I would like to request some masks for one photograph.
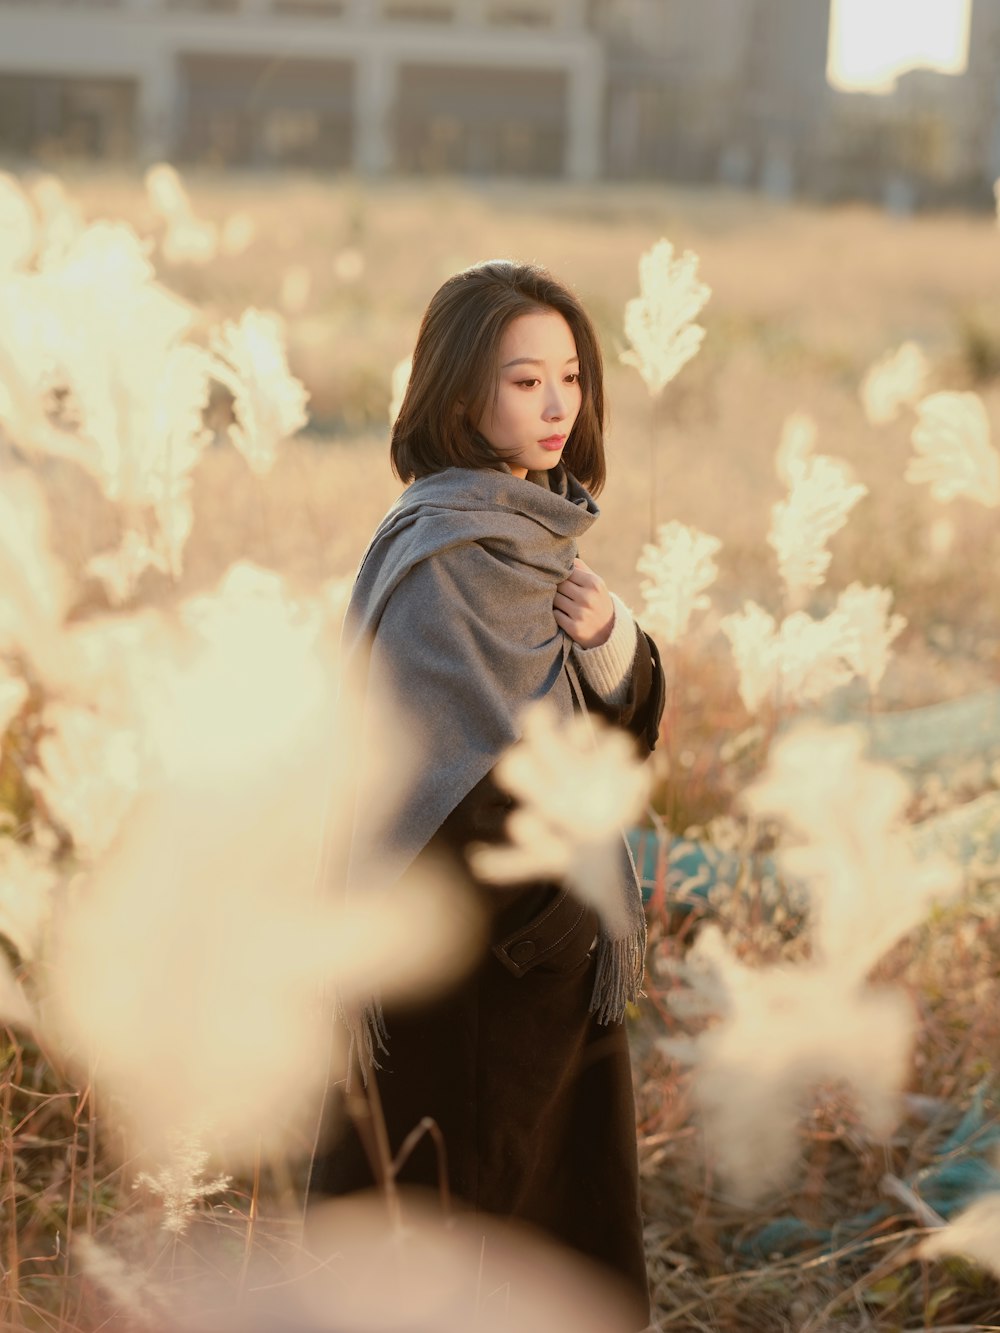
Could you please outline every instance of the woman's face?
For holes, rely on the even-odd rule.
[[[476,424],[480,432],[516,476],[525,477],[528,471],[548,470],[558,463],[581,406],[582,398],[577,351],[571,329],[563,316],[555,310],[542,310],[516,317],[509,324],[501,340],[498,396]]]

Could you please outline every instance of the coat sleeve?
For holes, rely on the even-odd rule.
[[[641,752],[646,755],[656,747],[665,701],[665,680],[659,652],[653,639],[640,629],[636,637],[636,647],[624,699],[620,703],[610,704],[593,687],[582,672],[580,680],[583,695],[589,709],[605,718],[611,724],[625,728],[635,736]]]

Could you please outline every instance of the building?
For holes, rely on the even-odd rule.
[[[918,70],[902,76],[892,97],[833,91],[826,79],[831,0],[0,0],[0,156],[85,154],[225,165],[353,168],[365,174],[401,171],[728,182],[782,196],[865,197],[911,207],[919,200],[978,199],[1000,173],[1000,0],[973,0],[969,70],[963,78]]]
[[[923,205],[962,201],[992,206],[992,184],[1000,175],[1000,0],[972,0],[968,68],[960,77],[921,67],[901,75],[892,94],[832,93],[823,156],[828,178],[838,196],[869,197],[901,212]]]
[[[43,148],[235,165],[353,166],[363,172],[431,169],[595,177],[601,170],[604,51],[586,21],[584,0],[0,0],[0,153]]]
[[[594,8],[595,24],[605,37],[608,51],[608,173],[623,176],[641,175],[758,186],[778,195],[809,187],[815,164],[812,145],[821,132],[826,110],[826,68],[831,0],[626,0],[610,0]]]

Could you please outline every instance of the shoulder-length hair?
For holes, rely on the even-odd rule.
[[[489,260],[466,269],[450,277],[433,296],[424,315],[417,338],[409,382],[392,432],[390,453],[393,471],[404,483],[452,466],[501,469],[502,461],[475,427],[500,391],[500,343],[510,322],[519,316],[554,309],[565,318],[574,338],[580,367],[581,406],[561,459],[571,474],[596,495],[605,481],[603,361],[594,326],[576,296],[542,267],[505,260]]]

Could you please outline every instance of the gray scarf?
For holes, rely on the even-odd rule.
[[[377,529],[361,563],[345,620],[343,643],[348,663],[366,658],[372,675],[395,683],[398,698],[416,697],[419,706],[405,720],[419,732],[420,750],[429,760],[393,815],[389,834],[372,832],[370,847],[356,820],[348,882],[363,881],[365,861],[390,857],[394,875],[402,872],[433,836],[447,816],[520,736],[518,713],[529,702],[547,697],[564,717],[585,706],[567,635],[556,624],[553,613],[555,589],[571,572],[579,538],[600,514],[590,494],[560,465],[550,473],[532,474],[528,482],[502,470],[451,468],[414,481],[392,506]],[[620,1020],[641,992],[646,927],[635,868],[624,836],[619,860],[620,928],[613,933],[602,920],[590,1008],[602,1024]],[[369,1054],[384,1034],[379,1014],[365,1041]]]

